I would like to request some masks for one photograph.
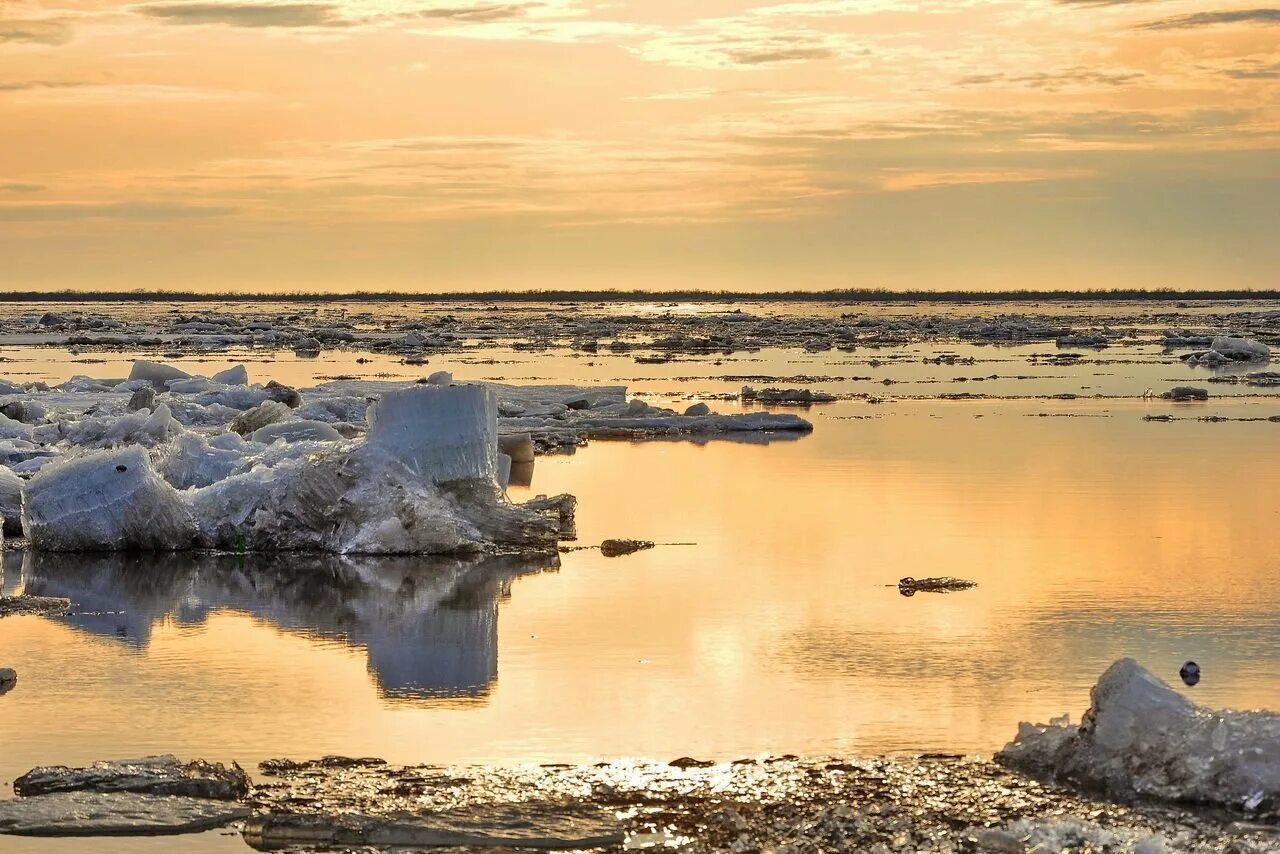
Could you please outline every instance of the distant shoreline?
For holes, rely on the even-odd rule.
[[[464,292],[405,292],[401,291],[244,293],[153,290],[115,291],[14,291],[0,294],[0,303],[188,302],[193,303],[238,302],[319,302],[323,303],[360,302],[454,303],[473,302],[551,303],[560,302],[670,303],[675,302],[727,303],[740,302],[862,303],[939,303],[1111,301],[1257,301],[1280,300],[1280,290],[1158,290],[1126,289],[1062,291],[1015,290],[1011,291],[899,291],[883,289],[843,289],[839,290],[746,292],[682,290],[674,291],[559,290]]]

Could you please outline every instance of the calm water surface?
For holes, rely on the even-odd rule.
[[[992,752],[1012,737],[1019,721],[1084,711],[1093,679],[1116,657],[1132,654],[1169,681],[1188,657],[1201,663],[1205,680],[1190,693],[1208,705],[1280,708],[1280,481],[1280,425],[1267,422],[1144,422],[1147,411],[1188,412],[1137,400],[904,400],[878,407],[855,399],[812,409],[813,435],[769,442],[596,442],[572,456],[540,458],[529,488],[513,488],[513,497],[567,491],[577,494],[580,543],[625,535],[671,545],[613,560],[589,550],[566,553],[558,569],[539,562],[163,556],[86,558],[5,554],[4,588],[73,598],[75,616],[0,620],[0,663],[20,672],[17,689],[0,699],[0,777],[10,779],[33,766],[162,752],[249,764],[277,756],[376,755],[397,762],[463,763],[570,762],[625,756],[734,758],[764,753]],[[485,369],[440,361],[463,377],[626,379],[641,389],[680,400],[732,389],[735,381],[680,378],[754,372],[866,375],[837,361],[870,356],[757,354],[729,364],[670,365],[636,383],[642,365],[552,355]],[[1108,382],[1120,394],[1189,370],[1136,353],[1132,364],[1061,370],[1018,394],[1055,393]],[[932,395],[931,375],[992,374],[993,365],[923,369],[913,360],[875,370]],[[902,597],[894,583],[904,576],[956,575],[979,583],[967,593]],[[1193,411],[1252,417],[1280,414],[1276,398],[1244,398]],[[1030,374],[1022,351],[983,349],[986,358],[1022,361],[1010,374]],[[113,367],[77,365],[70,373],[120,375]],[[846,392],[865,380],[817,385]]]

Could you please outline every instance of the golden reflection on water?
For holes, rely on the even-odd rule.
[[[1092,681],[1113,658],[1133,654],[1169,681],[1187,657],[1200,661],[1206,677],[1191,695],[1212,705],[1280,707],[1280,644],[1275,531],[1280,483],[1273,424],[1145,423],[1136,404],[1107,418],[1033,418],[1044,403],[895,403],[872,420],[838,420],[868,408],[853,401],[811,412],[818,429],[805,439],[769,443],[595,443],[572,457],[540,458],[528,493],[577,493],[582,544],[622,535],[675,544],[613,560],[589,551],[566,553],[560,571],[520,576],[470,597],[445,624],[427,608],[421,622],[438,628],[372,637],[370,627],[399,613],[384,595],[379,610],[334,626],[280,595],[260,602],[242,591],[208,612],[174,606],[140,639],[30,617],[0,622],[0,649],[21,680],[0,706],[12,742],[0,764],[10,777],[31,765],[156,752],[249,762],[276,755],[365,754],[412,762],[570,761],[617,756],[729,758],[764,753],[990,752],[1012,736],[1019,720],[1082,712]],[[439,645],[450,642],[494,672],[485,688],[451,697],[387,691],[399,674],[438,670]],[[970,592],[904,598],[893,584],[903,576],[955,575],[979,582]],[[1097,406],[1077,401],[1053,412],[1090,414]],[[170,599],[180,603],[207,594],[195,587]]]

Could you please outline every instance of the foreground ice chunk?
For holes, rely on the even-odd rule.
[[[282,461],[271,469],[259,467],[193,492],[190,499],[202,546],[217,548],[241,548],[265,551],[309,550],[351,554],[437,554],[481,551],[489,546],[548,547],[555,544],[562,526],[549,515],[515,506],[502,496],[494,479],[451,482],[446,488],[433,484],[375,446],[359,444]]]
[[[1210,711],[1191,702],[1129,658],[1113,663],[1091,691],[1092,704],[1081,726],[1021,724],[1017,738],[996,755],[998,760],[1012,766],[1124,797],[1140,796],[1274,813],[1280,810],[1280,714],[1269,712]]]
[[[166,383],[168,391],[174,394],[193,395],[203,393],[219,386],[209,379],[201,377],[191,377],[193,378],[172,380]]]
[[[400,461],[419,477],[435,483],[466,479],[494,480],[496,475],[497,438],[496,405],[488,389],[480,384],[448,387],[420,386],[386,393],[369,411],[368,443]]]
[[[173,796],[160,796],[125,793],[67,792],[35,797],[0,801],[0,834],[49,837],[70,836],[117,836],[194,833],[219,827],[249,816],[251,809],[238,803]]]
[[[190,512],[174,488],[159,476],[151,465],[145,451],[137,446],[114,451],[96,453],[46,467],[26,485],[22,518],[23,527],[34,548],[55,551],[89,551],[139,549],[170,549],[190,547],[195,529]]]
[[[25,441],[32,441],[34,430],[33,426],[10,418],[4,414],[0,414],[0,439],[9,440],[15,439]]]
[[[292,419],[269,424],[254,431],[249,437],[251,441],[266,444],[270,444],[280,439],[287,442],[306,441],[337,441],[344,438],[335,428],[324,422],[296,419]]]
[[[188,432],[158,451],[156,459],[156,468],[166,481],[178,489],[186,489],[204,487],[229,477],[247,456],[246,451],[236,448],[224,448],[215,446],[196,435]],[[225,434],[240,439],[236,434]]]
[[[137,445],[152,447],[184,433],[184,427],[174,418],[167,404],[159,404],[154,411],[142,410],[117,417],[107,415],[98,417],[87,417],[65,424],[61,429],[61,438],[76,446],[96,448],[108,448],[126,445]]]
[[[165,390],[167,381],[189,379],[192,375],[182,370],[170,365],[143,360],[134,361],[128,380],[145,380],[151,383],[160,390]]]
[[[228,369],[214,374],[211,379],[216,383],[231,385],[247,385],[249,381],[247,369],[243,364],[239,364]]]
[[[241,435],[247,436],[262,428],[291,417],[292,411],[286,404],[271,400],[267,400],[245,411],[231,422],[229,426],[230,430]]]
[[[369,845],[378,850],[421,850],[440,847],[467,850],[579,850],[620,849],[625,837],[619,821],[609,810],[564,806],[549,809],[541,805],[524,804],[516,805],[489,805],[419,817],[392,818],[345,813],[332,815],[276,814],[254,816],[245,824],[244,837],[250,846],[264,851],[301,846],[348,850]]]
[[[85,768],[54,766],[34,768],[13,782],[14,792],[22,798],[69,791],[122,792],[156,795],[172,795],[219,800],[236,800],[248,795],[249,783],[246,773],[233,762],[230,768],[218,763],[211,763],[198,760],[184,764],[171,754],[126,760],[96,762]]]
[[[0,516],[3,520],[3,535],[10,537],[16,537],[22,535],[21,510],[23,481],[7,467],[0,467]]]

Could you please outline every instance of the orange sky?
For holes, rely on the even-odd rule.
[[[1209,0],[801,0],[771,3],[746,0],[302,0],[0,1],[0,288],[472,289],[538,287],[741,288],[1275,287],[1280,258],[1280,8]]]

